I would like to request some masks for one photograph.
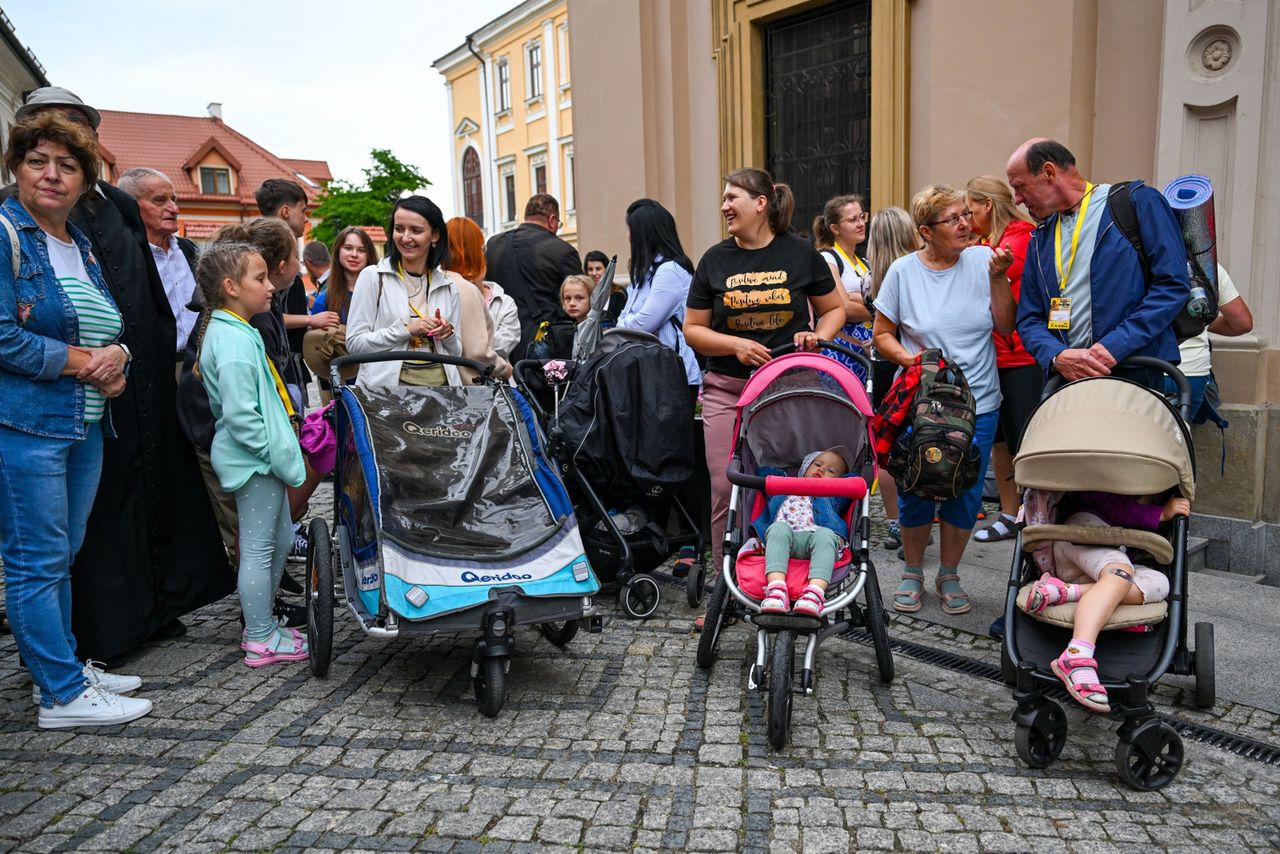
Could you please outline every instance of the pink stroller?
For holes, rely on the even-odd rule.
[[[715,661],[723,626],[731,616],[757,627],[756,660],[749,674],[748,688],[768,692],[767,727],[770,744],[780,750],[789,740],[792,695],[813,692],[816,652],[823,639],[855,629],[864,629],[872,639],[881,681],[892,681],[894,669],[880,590],[869,554],[869,484],[875,480],[876,470],[870,427],[872,410],[866,391],[856,376],[841,363],[817,353],[798,353],[789,344],[750,377],[738,401],[734,443],[726,474],[733,485],[726,528],[721,581],[712,589],[697,654],[698,666],[708,669]],[[763,547],[749,530],[752,519],[762,511],[768,495],[834,496],[850,499],[848,515],[850,542],[837,559],[824,610],[818,618],[799,614],[767,614],[760,611],[765,579]],[[806,452],[838,445],[848,448],[854,460],[850,477],[830,479],[756,475],[761,468],[781,469],[793,475]],[[808,561],[791,560],[786,580],[794,598],[808,578]],[[865,356],[836,342],[821,342],[823,348],[836,349],[871,368]],[[805,643],[798,685],[794,683],[796,638]]]

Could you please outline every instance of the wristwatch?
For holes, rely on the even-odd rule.
[[[112,342],[114,346],[118,346],[126,354],[126,365],[132,362],[133,357],[129,348],[123,342],[118,341]]]

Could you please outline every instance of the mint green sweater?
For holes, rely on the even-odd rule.
[[[255,474],[271,475],[291,486],[299,486],[305,480],[305,468],[299,443],[268,367],[264,345],[258,330],[219,308],[213,312],[203,339],[199,364],[215,423],[215,433],[211,449],[211,463],[223,489],[232,493],[240,488]]]

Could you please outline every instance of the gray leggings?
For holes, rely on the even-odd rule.
[[[840,537],[830,529],[821,527],[811,531],[796,532],[784,521],[774,521],[765,532],[766,573],[786,572],[789,558],[809,558],[809,579],[830,582],[836,557],[840,547]]]
[[[239,525],[239,555],[238,588],[248,639],[261,644],[272,640],[277,632],[277,623],[272,614],[273,601],[293,539],[293,528],[285,483],[274,477],[254,474],[235,494]]]

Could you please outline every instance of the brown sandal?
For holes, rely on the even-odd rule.
[[[972,607],[970,599],[962,589],[957,592],[944,592],[942,588],[943,583],[953,581],[959,584],[960,577],[953,572],[948,574],[939,574],[935,581],[935,590],[942,600],[942,609],[945,614],[952,615],[959,615],[969,613]],[[961,600],[965,604],[957,606],[951,604],[956,600]]]

